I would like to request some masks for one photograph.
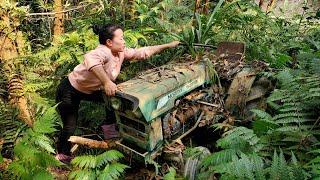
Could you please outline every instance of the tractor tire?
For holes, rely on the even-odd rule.
[[[197,157],[191,157],[187,158],[184,165],[184,169],[183,173],[184,177],[185,178],[189,180],[195,180],[196,177],[199,172],[199,165],[200,163],[203,159],[211,154],[209,150],[205,147],[199,146],[194,148],[198,150],[201,152],[201,155]]]

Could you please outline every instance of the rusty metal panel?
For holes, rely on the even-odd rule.
[[[251,88],[252,85],[256,77],[255,73],[252,69],[246,68],[240,72],[238,73],[232,82],[228,91],[228,98],[226,99],[225,108],[232,112],[237,112],[241,114],[242,114],[245,106],[246,100],[250,92]]]

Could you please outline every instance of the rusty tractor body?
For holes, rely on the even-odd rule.
[[[145,72],[135,78],[117,85],[119,90],[116,94],[116,96],[111,98],[111,104],[115,112],[120,134],[122,139],[116,142],[121,151],[132,156],[136,159],[142,159],[146,161],[155,158],[176,143],[181,144],[181,139],[201,125],[208,125],[214,123],[215,116],[217,111],[225,108],[224,102],[216,101],[217,95],[214,90],[213,85],[215,83],[210,75],[211,71],[208,61],[218,69],[218,73],[223,72],[226,77],[221,77],[231,80],[234,78],[237,82],[232,82],[230,86],[229,93],[226,103],[227,108],[231,109],[238,104],[242,105],[263,96],[266,92],[256,93],[251,96],[251,88],[255,80],[256,74],[250,69],[243,68],[241,64],[244,53],[244,44],[240,43],[223,43],[218,46],[216,57],[214,61],[210,59],[191,63],[182,63],[165,65]],[[184,167],[190,168],[190,159],[184,162]],[[226,73],[224,67],[234,65]],[[179,154],[177,159],[183,161]],[[184,176],[191,177],[190,173]],[[209,152],[206,148],[203,152]]]

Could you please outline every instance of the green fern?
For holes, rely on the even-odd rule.
[[[138,47],[139,41],[142,40],[147,44],[147,42],[148,42],[146,38],[142,33],[138,31],[134,31],[130,29],[124,32],[124,35],[126,39],[126,44],[130,47]],[[149,27],[149,31],[155,30],[150,28]],[[142,31],[141,29],[140,31]]]
[[[123,155],[118,151],[114,150],[110,150],[96,156],[93,155],[79,156],[73,159],[71,163],[74,166],[75,170],[70,173],[69,176],[70,179],[84,179],[82,178],[89,179],[117,179],[123,175],[124,171],[129,167],[125,165],[117,162],[120,158],[123,158]]]
[[[255,153],[251,154],[238,153],[230,151],[232,153],[232,157],[227,161],[215,165],[211,164],[208,172],[201,173],[202,175],[218,174],[221,176],[220,179],[257,179],[261,180],[268,179],[305,179],[310,177],[298,162],[294,154],[292,152],[291,158],[291,162],[287,162],[282,151],[281,150],[279,156],[275,151],[271,162]],[[217,153],[228,152],[226,149]],[[208,161],[209,157],[201,164],[205,166],[204,162]]]
[[[119,177],[121,177],[124,172],[125,169],[129,167],[125,165],[120,163],[114,162],[116,163],[107,164],[104,169],[103,169],[101,173],[99,173],[98,179],[115,179],[119,179]]]
[[[253,180],[255,176],[252,172],[253,164],[250,168],[250,163],[246,165],[248,162],[248,156],[253,153],[259,152],[264,146],[260,141],[256,134],[252,130],[245,127],[237,127],[225,133],[225,136],[217,141],[217,146],[223,149],[222,151],[216,152],[212,154],[206,158],[201,162],[201,177],[207,177],[211,175],[209,174],[216,173],[225,174],[227,179],[234,179],[237,177],[239,178],[252,177]],[[253,156],[253,159],[256,164],[253,165],[260,167],[257,157]],[[233,174],[237,172],[232,172],[234,168],[240,168],[236,171],[241,174]],[[260,172],[257,172],[257,177],[263,177]],[[238,165],[233,163],[238,162]],[[245,174],[240,175],[244,172]],[[231,174],[230,176],[227,174]],[[248,168],[250,169],[244,169]]]
[[[319,179],[320,177],[320,157],[319,155],[317,156],[313,159],[307,163],[307,168],[310,169],[311,175],[313,179]]]
[[[53,177],[48,171],[47,167],[54,167],[62,165],[59,161],[57,161],[51,153],[54,153],[54,150],[52,146],[52,140],[48,136],[56,130],[55,127],[59,121],[58,122],[57,113],[55,110],[56,106],[48,109],[42,117],[38,117],[34,124],[34,126],[26,131],[24,135],[14,147],[14,154],[15,158],[13,162],[9,165],[8,170],[14,178],[27,179],[53,179]]]
[[[225,133],[225,137],[222,138],[217,141],[217,146],[222,148],[225,149],[230,148],[234,149],[236,148],[243,152],[251,152],[249,151],[257,152],[263,148],[263,145],[259,143],[260,139],[258,138],[256,134],[254,134],[253,130],[243,127],[237,127]]]
[[[41,120],[39,121],[35,121],[34,125],[33,126],[33,130],[37,133],[43,133],[48,134],[52,133],[56,131],[55,127],[57,124],[58,122],[58,125],[62,126],[62,124],[60,120],[60,117],[56,111],[56,109],[57,105],[55,106],[50,108],[46,110],[46,112],[41,116]]]
[[[97,157],[97,166],[99,167],[107,163],[109,163],[113,161],[117,161],[122,158],[123,158],[123,154],[118,151],[114,150],[110,150],[102,154]]]
[[[69,174],[69,178],[72,179],[80,179],[78,180],[82,179],[87,180],[92,179],[96,179],[96,175],[95,172],[88,169],[86,170],[84,170],[80,169],[82,170],[77,170],[73,171]]]
[[[222,174],[221,179],[249,179],[253,180],[256,179],[261,180],[265,179],[264,164],[263,159],[255,154],[248,156],[244,154],[241,154],[239,158],[237,157],[232,160],[232,162],[222,165],[215,167],[216,171],[214,172]]]
[[[294,154],[292,152],[291,163],[288,163],[285,159],[283,152],[280,150],[279,156],[275,150],[272,161],[270,167],[266,169],[269,175],[269,178],[272,179],[306,179],[308,176],[304,170],[298,165],[297,160]]]
[[[283,70],[277,74],[279,88],[274,91],[268,99],[268,103],[273,109],[270,114],[259,110],[252,110],[256,115],[256,120],[253,124],[254,130],[268,147],[264,147],[270,150],[278,147],[279,146],[283,149],[285,154],[289,154],[292,149],[296,148],[296,154],[301,161],[303,159],[309,161],[312,156],[307,154],[308,151],[318,148],[318,145],[313,146],[312,144],[318,142],[319,127],[316,125],[318,116],[319,118],[320,96],[320,79],[319,72],[315,71],[312,66],[307,65],[312,60],[317,63],[319,56],[315,54],[312,55],[308,54],[309,57],[304,59],[299,59],[303,69],[293,70]]]
[[[230,162],[233,159],[240,153],[240,151],[236,149],[224,149],[226,150],[219,151],[212,154],[208,157],[203,160],[201,164],[202,167],[205,168],[212,166],[216,166]]]
[[[72,164],[82,169],[95,168],[97,163],[97,158],[95,156],[91,155],[86,155],[88,156],[79,156],[77,157],[72,160]]]

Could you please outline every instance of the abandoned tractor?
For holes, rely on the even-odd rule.
[[[185,147],[183,143],[183,139],[200,126],[209,126],[222,121],[227,127],[233,123],[234,117],[239,116],[250,118],[250,112],[248,108],[253,108],[257,106],[262,106],[261,101],[268,91],[271,83],[265,78],[257,78],[255,70],[244,66],[243,60],[244,56],[244,44],[227,42],[219,44],[216,54],[198,61],[170,64],[146,71],[135,78],[122,83],[118,85],[118,90],[115,96],[111,98],[111,104],[115,112],[121,139],[115,143],[118,149],[133,159],[138,161],[151,162],[160,156],[173,163],[187,179],[194,179],[198,171],[197,166],[201,159],[211,153],[206,147],[197,147],[203,156],[183,158]],[[223,93],[223,89],[227,89],[227,94]],[[237,116],[232,116],[229,112],[233,112]],[[225,81],[220,83],[219,79]]]

